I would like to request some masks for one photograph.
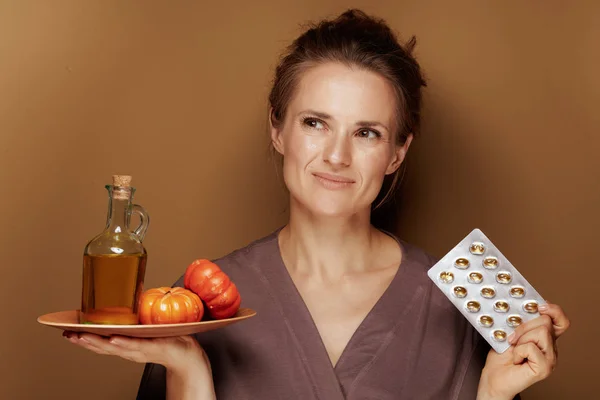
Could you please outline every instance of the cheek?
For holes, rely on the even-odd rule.
[[[360,169],[365,180],[369,183],[368,186],[375,185],[381,185],[385,177],[386,172],[390,162],[389,154],[387,152],[377,151],[365,151],[360,153],[356,160],[360,163]]]
[[[299,132],[291,132],[288,137],[289,139],[286,143],[286,147],[285,151],[286,157],[291,164],[300,165],[306,165],[312,161],[318,156],[321,145],[319,137],[303,134]]]

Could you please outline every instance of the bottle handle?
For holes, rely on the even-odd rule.
[[[149,216],[145,209],[141,206],[137,204],[131,204],[131,214],[138,214],[140,218],[140,224],[133,232],[139,237],[140,241],[143,241],[150,221]]]

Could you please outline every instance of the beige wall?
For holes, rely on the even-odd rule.
[[[441,256],[475,226],[483,229],[545,297],[564,306],[574,321],[573,329],[561,340],[560,365],[552,379],[527,391],[525,399],[591,398],[596,391],[592,377],[597,375],[599,325],[593,305],[597,289],[594,230],[599,226],[600,193],[597,176],[600,171],[598,130],[600,95],[600,2],[454,2],[436,1],[322,2],[240,1],[237,7],[186,2],[56,1],[0,0],[0,85],[1,269],[5,284],[0,293],[3,309],[0,336],[0,399],[62,398],[66,399],[133,399],[143,366],[114,358],[102,357],[72,346],[61,338],[60,331],[38,325],[35,321],[39,314],[79,307],[82,251],[86,241],[104,227],[107,197],[103,187],[114,173],[133,174],[137,202],[146,207],[152,219],[146,242],[149,254],[146,286],[170,285],[194,257],[217,257],[271,231],[285,220],[285,199],[268,160],[265,124],[266,97],[276,57],[304,21],[340,11],[355,4],[384,17],[404,35],[418,34],[418,55],[431,84],[427,90],[423,136],[412,147],[399,216],[401,236]]]

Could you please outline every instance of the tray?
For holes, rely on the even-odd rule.
[[[36,319],[41,324],[66,331],[83,332],[96,334],[107,337],[114,335],[143,338],[152,338],[181,336],[195,334],[222,328],[229,325],[243,321],[256,315],[256,311],[249,308],[240,308],[234,317],[220,320],[211,320],[189,323],[165,324],[143,325],[142,324],[132,325],[79,324],[78,320],[79,310],[74,310],[62,311],[45,314]]]

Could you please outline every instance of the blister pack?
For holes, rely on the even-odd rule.
[[[433,266],[428,271],[428,275],[435,284],[486,340],[496,352],[502,353],[509,348],[508,337],[518,326],[539,316],[538,306],[546,303],[539,294],[509,261],[479,229],[475,229]]]

